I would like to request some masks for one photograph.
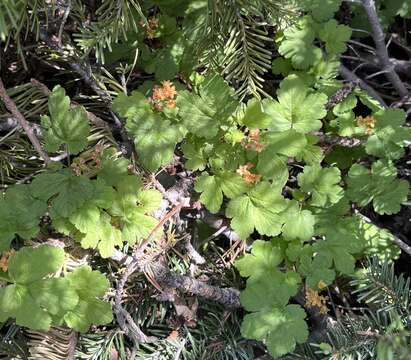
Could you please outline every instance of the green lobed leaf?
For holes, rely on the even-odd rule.
[[[242,239],[246,239],[255,229],[262,235],[274,236],[279,234],[283,223],[280,214],[287,206],[286,200],[282,197],[280,188],[274,187],[265,181],[258,184],[246,194],[242,195],[231,200],[226,209],[226,216],[232,218],[231,223],[232,227]]]
[[[4,196],[0,196],[0,252],[9,249],[10,243],[12,241],[16,234],[24,239],[29,239],[35,237],[38,233],[40,229],[39,227],[40,217],[44,215],[47,209],[47,205],[45,201],[34,198],[31,194],[29,185],[14,185],[7,190]]]
[[[340,170],[336,167],[326,168],[322,168],[319,164],[317,164],[304,166],[304,171],[297,176],[298,183],[302,190],[311,196],[310,205],[321,207],[326,207],[336,203],[341,199],[344,193],[342,188],[339,184],[341,180]]]
[[[246,315],[241,326],[241,331],[242,335],[250,339],[265,340],[269,352],[275,359],[294,350],[297,343],[302,343],[306,341],[308,337],[308,329],[305,320],[306,315],[303,309],[298,305],[289,305],[284,308],[275,308]]]
[[[323,25],[323,27],[319,32],[319,38],[325,42],[327,53],[332,56],[340,54],[345,52],[347,48],[346,43],[350,38],[352,34],[351,28],[345,25],[341,25],[334,19],[332,19]]]
[[[403,157],[405,153],[404,147],[406,146],[406,142],[411,142],[411,130],[405,126],[406,113],[400,109],[386,109],[373,114],[376,121],[373,135],[370,136],[365,147],[367,153],[375,156],[394,160]]]
[[[65,90],[58,85],[53,90],[49,95],[48,104],[50,116],[43,116],[41,120],[42,125],[46,130],[44,135],[45,141],[45,147],[47,151],[56,152],[62,144],[66,145],[68,152],[72,154],[76,154],[83,150],[88,144],[87,138],[90,133],[90,127],[87,116],[86,110],[80,106],[70,108],[70,101],[69,97],[65,95]]]
[[[329,19],[333,16],[335,12],[337,12],[343,0],[296,0],[296,3],[300,6],[305,10],[311,13],[315,20],[320,21],[324,21]]]
[[[291,200],[287,208],[283,213],[284,227],[283,225],[282,233],[283,237],[288,240],[294,240],[307,241],[311,239],[314,234],[314,226],[316,221],[315,217],[310,210],[303,210],[300,206],[297,201]]]
[[[242,178],[236,173],[225,171],[227,172],[221,172],[214,175],[208,175],[207,173],[203,173],[197,180],[195,185],[195,189],[197,192],[201,192],[200,201],[213,213],[217,213],[220,209],[223,199],[223,194],[230,198],[234,198],[242,194],[248,190],[248,186]]]
[[[361,206],[365,206],[372,202],[375,211],[380,214],[390,214],[397,213],[400,209],[401,203],[407,200],[409,189],[409,185],[407,181],[397,179],[397,172],[392,162],[388,160],[379,160],[372,164],[371,170],[361,165],[355,164],[350,168],[347,179],[347,195],[349,199],[357,203]]]
[[[106,277],[98,271],[94,271],[88,266],[83,266],[70,273],[66,277],[69,282],[71,287],[75,290],[79,298],[79,301],[75,308],[65,314],[64,319],[65,323],[71,328],[77,331],[86,332],[91,325],[104,325],[112,322],[112,312],[110,303],[100,299],[109,290],[109,283]]]
[[[221,125],[223,125],[236,109],[238,104],[234,98],[230,88],[220,76],[207,77],[200,85],[199,95],[185,91],[180,91],[176,101],[179,108],[179,115],[184,125],[190,132],[198,137],[208,139],[216,136]]]
[[[84,176],[76,176],[67,169],[54,173],[43,173],[35,177],[30,188],[32,196],[45,201],[51,199],[52,208],[50,210],[52,217],[68,217],[89,200],[92,198],[94,192],[91,180]]]
[[[310,88],[306,86],[301,79],[292,74],[281,82],[279,90],[277,91],[278,101],[274,100],[264,100],[264,110],[272,119],[269,128],[274,131],[280,132],[289,130],[293,130],[299,133],[305,134],[309,132],[319,130],[322,126],[321,120],[326,114],[325,105],[327,101],[327,95],[320,93],[310,93]]]
[[[155,112],[144,95],[134,90],[130,97],[120,93],[113,103],[113,109],[127,119],[126,128],[129,133],[133,138],[141,163],[150,171],[154,171],[172,160],[176,144],[182,140],[185,134],[185,128],[177,123],[172,122],[159,112]]]
[[[276,271],[277,267],[283,262],[283,257],[280,244],[274,239],[270,241],[257,240],[253,242],[251,254],[247,254],[235,262],[235,266],[238,270],[241,276],[248,277],[252,280],[257,280],[263,278]]]
[[[287,59],[291,59],[292,65],[297,69],[308,69],[318,59],[318,54],[321,50],[313,44],[315,37],[315,31],[312,18],[308,16],[304,16],[294,25],[287,28],[284,32],[284,37],[279,48],[279,53]]]
[[[8,271],[11,284],[0,289],[0,321],[5,321],[10,317],[15,318],[18,325],[28,327],[34,330],[48,330],[52,323],[58,323],[60,316],[76,306],[78,301],[78,297],[74,290],[68,285],[66,279],[60,278],[46,278],[50,275],[58,271],[63,265],[65,255],[63,249],[47,245],[42,245],[36,248],[25,247],[10,258]]]

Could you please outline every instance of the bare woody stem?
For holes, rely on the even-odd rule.
[[[4,86],[2,79],[0,77],[0,98],[3,102],[6,107],[18,122],[25,132],[33,146],[37,152],[44,161],[46,166],[51,163],[51,160],[47,153],[43,150],[41,145],[38,139],[35,135],[31,127],[28,122],[22,114],[18,109],[14,102],[8,95]]]
[[[390,60],[385,42],[385,36],[380,22],[378,16],[375,4],[375,0],[362,0],[362,3],[368,18],[372,31],[372,36],[374,40],[376,48],[376,53],[380,63],[384,70],[386,76],[401,97],[402,99],[408,95],[408,91],[404,84],[398,75],[394,70],[395,66]]]

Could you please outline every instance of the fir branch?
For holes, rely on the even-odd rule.
[[[378,306],[378,312],[394,310],[406,317],[411,316],[411,295],[410,278],[405,279],[403,275],[395,275],[393,264],[387,261],[381,262],[377,257],[368,261],[366,272],[358,279],[352,281],[351,284],[356,287],[355,294],[357,294],[359,300],[364,302],[372,306]]]

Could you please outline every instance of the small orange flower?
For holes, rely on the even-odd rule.
[[[253,150],[257,152],[260,152],[264,150],[266,146],[264,144],[260,143],[260,132],[259,128],[254,130],[250,130],[248,136],[245,140],[244,144],[242,145],[248,150]]]
[[[366,134],[371,135],[374,131],[376,120],[373,116],[367,116],[364,118],[361,116],[360,115],[357,119],[357,121],[358,125],[364,128],[365,128],[365,130]]]
[[[163,88],[156,85],[155,87],[154,85],[153,93],[152,98],[151,96],[152,101],[161,101],[165,99],[165,97],[164,93]]]
[[[171,81],[167,80],[166,81],[162,81],[163,93],[164,97],[169,99],[173,99],[177,94],[175,87]]]
[[[141,26],[145,29],[146,33],[148,39],[153,39],[155,36],[157,28],[158,30],[159,24],[159,19],[153,17],[149,19],[148,20],[146,24],[143,20],[142,22],[141,20],[140,25]]]
[[[328,313],[328,309],[326,303],[329,298],[326,296],[319,295],[319,293],[315,290],[308,288],[306,290],[306,304],[305,302],[306,307],[317,307],[319,310],[320,314],[324,314],[324,315]]]
[[[0,259],[0,269],[5,272],[7,272],[10,258],[12,256],[16,253],[15,252],[12,248],[10,251],[3,252],[3,253]]]
[[[252,173],[251,174],[250,170],[255,165],[249,162],[245,165],[240,166],[237,170],[237,173],[243,178],[246,183],[251,184],[255,184],[261,181],[261,175]]]
[[[170,109],[172,109],[176,108],[176,101],[174,100],[169,100],[167,103],[167,107]]]
[[[177,92],[172,82],[168,80],[161,82],[161,86],[155,85],[153,89],[153,93],[149,100],[152,105],[156,111],[162,111],[166,105],[166,107],[172,109],[176,107],[176,102],[174,98],[177,96]]]

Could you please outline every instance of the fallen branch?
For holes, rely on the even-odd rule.
[[[18,122],[25,132],[33,146],[42,159],[43,159],[46,166],[50,164],[51,160],[47,153],[43,150],[41,145],[38,139],[35,135],[32,128],[28,122],[22,114],[18,109],[14,102],[8,95],[3,83],[2,79],[0,77],[0,97],[4,104],[6,108],[10,111],[13,116]]]
[[[161,266],[157,264],[153,271],[156,281],[161,285],[176,289],[183,293],[188,294],[196,295],[203,299],[219,303],[229,308],[236,308],[240,307],[239,292],[236,288],[222,288],[210,285],[188,276],[177,274],[168,270],[165,266]],[[124,254],[117,250],[116,249],[111,259],[124,264],[131,264],[134,259],[130,256]],[[136,264],[135,271],[145,272],[143,268]]]
[[[374,40],[376,48],[376,54],[388,80],[390,81],[402,99],[409,94],[407,89],[398,75],[395,70],[395,66],[390,60],[385,42],[385,35],[379,20],[374,0],[362,0],[362,4],[367,15],[372,30],[371,34]]]
[[[165,266],[156,266],[153,270],[156,281],[161,285],[178,290],[183,293],[188,294],[196,295],[204,299],[216,302],[228,308],[240,308],[240,293],[237,289],[231,288],[221,288],[209,285],[203,282],[197,280],[190,277],[170,272]]]

